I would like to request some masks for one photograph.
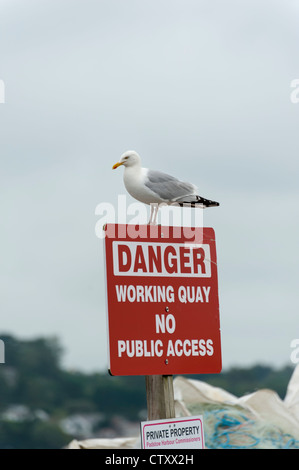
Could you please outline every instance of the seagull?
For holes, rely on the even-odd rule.
[[[183,182],[172,176],[162,172],[141,167],[141,158],[137,152],[131,150],[125,152],[121,157],[119,161],[113,165],[112,169],[115,169],[122,165],[125,167],[123,177],[125,188],[132,197],[141,202],[151,206],[151,212],[148,224],[155,225],[158,211],[160,204],[174,205],[205,208],[219,206],[218,202],[213,201],[203,198],[197,194],[198,191],[196,186],[188,182]]]

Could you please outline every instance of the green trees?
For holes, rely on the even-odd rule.
[[[145,381],[144,377],[112,377],[107,373],[88,374],[77,371],[66,371],[61,366],[62,348],[57,338],[41,338],[30,340],[21,340],[9,335],[0,335],[5,344],[6,364],[0,364],[0,448],[34,449],[61,448],[79,435],[67,434],[61,424],[65,419],[74,416],[86,416],[95,422],[94,434],[85,437],[95,437],[102,428],[110,428],[115,417],[122,417],[130,421],[138,422],[145,417],[146,408]],[[215,375],[198,375],[192,377],[223,388],[238,396],[263,388],[270,388],[277,391],[283,399],[293,368],[288,366],[276,371],[269,366],[257,365],[246,369],[234,368]]]

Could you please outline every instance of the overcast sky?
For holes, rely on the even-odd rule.
[[[107,369],[106,313],[102,241],[95,236],[96,208],[102,201],[116,204],[118,194],[125,194],[122,167],[113,173],[111,168],[125,150],[134,149],[141,155],[144,166],[165,171],[197,185],[202,196],[219,201],[221,206],[204,211],[204,224],[216,230],[223,368],[264,363],[274,366],[290,364],[290,340],[299,338],[298,301],[298,279],[299,269],[298,236],[299,105],[290,102],[291,81],[299,76],[299,7],[297,1],[287,0],[0,0],[0,78],[5,84],[5,103],[0,105],[1,192],[0,299],[1,316],[0,333],[8,332],[22,339],[57,335],[65,349],[64,363],[67,367],[90,371]]]

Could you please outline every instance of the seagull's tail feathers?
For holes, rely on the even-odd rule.
[[[174,201],[177,203],[182,207],[186,206],[187,207],[199,207],[203,208],[212,207],[216,207],[220,205],[218,202],[206,199],[200,196],[196,195],[191,195],[193,196],[188,196],[184,198],[179,198],[181,199]]]

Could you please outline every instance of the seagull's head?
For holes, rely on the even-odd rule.
[[[112,169],[115,169],[120,166],[123,165],[126,167],[140,165],[141,163],[141,161],[140,157],[137,152],[133,151],[127,151],[121,156],[120,161],[113,165]]]

